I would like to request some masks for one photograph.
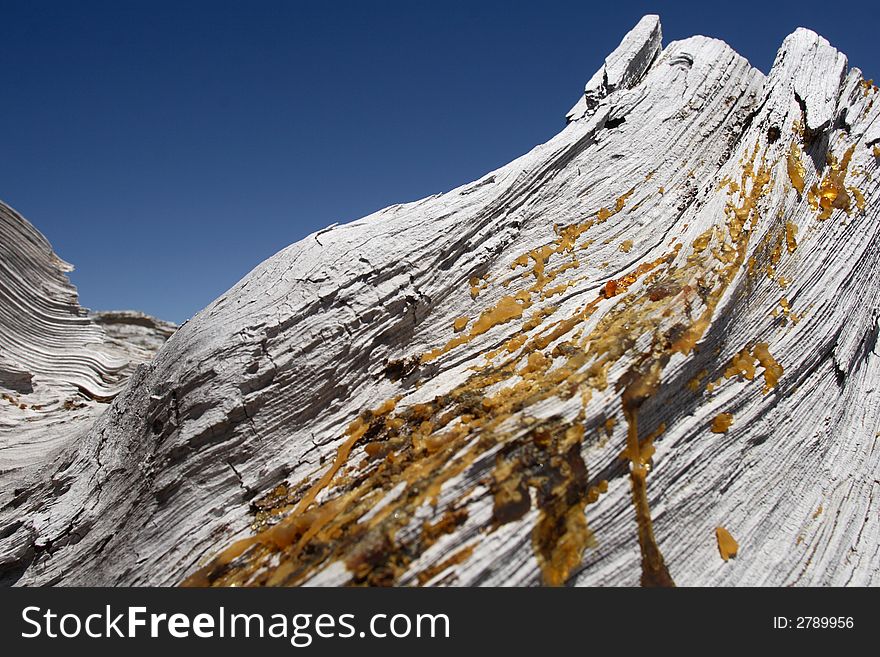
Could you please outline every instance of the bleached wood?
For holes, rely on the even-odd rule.
[[[174,329],[173,325],[136,312],[99,313],[92,316],[78,304],[76,291],[65,275],[73,267],[58,258],[45,238],[28,221],[0,201],[0,392],[4,395],[0,402],[0,504],[6,504],[20,495],[17,491],[49,461],[86,431],[123,387],[136,366],[151,359]]]
[[[568,121],[580,119],[591,114],[605,97],[616,90],[629,89],[640,81],[662,48],[662,30],[658,15],[646,15],[637,24],[622,40],[618,46],[606,59],[603,65],[590,79],[585,86],[584,94],[566,116]]]
[[[510,454],[522,459],[543,426],[586,427],[577,452],[586,467],[585,486],[609,487],[583,510],[592,537],[564,578],[578,585],[633,585],[642,577],[640,546],[633,508],[622,397],[643,363],[659,363],[659,386],[637,409],[642,439],[663,424],[646,482],[654,535],[673,581],[687,585],[877,585],[880,562],[878,369],[878,225],[877,94],[827,41],[804,29],[786,38],[767,77],[722,42],[701,36],[670,43],[659,54],[660,22],[646,16],[613,53],[557,137],[471,184],[310,235],[266,261],[175,333],[149,364],[137,369],[112,405],[32,484],[21,502],[0,512],[0,564],[17,584],[179,584],[239,538],[252,536],[253,506],[284,481],[298,489],[293,504],[329,470],[357,415],[397,397],[395,415],[464,388],[492,352],[520,334],[533,338],[592,303],[596,310],[540,351],[559,368],[575,344],[585,353],[577,391],[561,384],[473,431],[460,451],[418,480],[428,485],[482,440],[489,446],[415,509],[406,505],[421,492],[398,473],[326,517],[342,518],[365,499],[365,511],[325,546],[331,557],[308,563],[303,575],[280,583],[341,584],[351,581],[354,565],[370,550],[393,562],[393,584],[534,584],[549,581],[534,547],[544,494],[530,484],[528,511],[506,523],[495,508],[500,462]],[[578,237],[573,252],[552,254],[546,270],[577,260],[546,286],[572,285],[545,300],[537,290],[521,320],[503,322],[434,358],[425,357],[455,338],[453,320],[466,316],[472,328],[480,314],[537,283],[527,253],[559,239],[559,228],[605,216]],[[828,153],[840,164],[852,147],[843,187],[856,190],[824,219],[810,203],[810,190],[833,172]],[[755,377],[725,376],[735,355],[763,343],[785,372],[765,390],[766,366],[756,365]],[[260,583],[288,563],[304,563],[302,553],[260,560],[247,551],[230,565]],[[693,326],[716,292],[719,297],[695,350],[666,347]],[[357,441],[340,471],[353,480],[377,467]],[[314,509],[329,509],[351,483],[338,476],[315,491]],[[418,536],[447,512],[464,509],[467,516],[429,544]],[[621,350],[599,378],[584,378],[603,356],[595,350],[608,330],[608,350]],[[737,557],[723,561],[716,544],[716,526],[725,528],[739,544]],[[738,243],[733,208],[744,207],[753,192],[755,205]],[[793,144],[805,178],[802,193],[795,189],[787,167]],[[484,400],[523,378],[514,373],[479,393]],[[521,328],[534,311],[558,306],[537,328]],[[288,507],[268,522],[292,523],[305,510]],[[709,430],[721,412],[734,416],[726,434]],[[632,273],[663,257],[659,278]],[[408,420],[403,431],[428,431],[412,440],[444,438]],[[728,258],[736,243],[743,245],[744,260],[734,268]],[[785,239],[788,226],[797,227],[793,249]],[[469,279],[487,276],[471,297]],[[361,538],[345,544],[357,524],[364,528]],[[510,268],[526,253],[526,267]]]

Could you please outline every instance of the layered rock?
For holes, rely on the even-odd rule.
[[[803,29],[786,38],[767,77],[720,41],[699,36],[660,47],[660,21],[646,16],[609,57],[555,138],[472,184],[311,235],[268,259],[174,334],[151,362],[137,369],[108,410],[0,514],[0,563],[18,584],[578,584],[878,584],[880,517],[878,513],[878,247],[878,91],[825,40]]]

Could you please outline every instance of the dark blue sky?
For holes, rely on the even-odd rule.
[[[134,308],[178,322],[194,314],[268,256],[328,223],[349,221],[390,204],[420,198],[467,182],[523,153],[557,133],[584,84],[627,30],[645,13],[660,13],[666,42],[699,33],[722,38],[766,72],[782,39],[798,25],[813,28],[843,50],[867,77],[880,77],[877,42],[878,11],[874,2],[554,2],[474,1],[248,2],[28,1],[0,2],[3,29],[0,75],[3,93],[0,114],[0,197],[30,219],[77,269],[73,276],[83,304],[94,309]]]

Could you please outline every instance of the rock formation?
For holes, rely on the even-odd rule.
[[[592,78],[557,137],[471,184],[316,233],[272,256],[176,332],[149,363],[129,372],[126,386],[100,416],[54,423],[60,452],[36,456],[36,438],[20,454],[46,463],[37,475],[17,480],[15,496],[0,511],[0,565],[8,581],[24,585],[574,584],[579,585],[860,585],[880,583],[880,457],[878,385],[880,110],[877,88],[824,39],[802,28],[786,38],[767,77],[721,41],[697,36],[662,47],[659,19],[644,17]],[[48,247],[27,224],[4,219],[3,265],[13,261],[12,286],[0,287],[4,348],[3,385],[21,395],[46,376],[97,401],[113,393],[123,370],[108,357],[135,339],[144,354],[157,345],[116,316],[81,317]],[[7,245],[32,258],[19,265]]]

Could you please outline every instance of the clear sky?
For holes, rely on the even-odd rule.
[[[635,2],[448,0],[372,1],[81,1],[0,0],[3,34],[0,56],[0,197],[34,223],[77,270],[72,276],[84,305],[94,309],[138,309],[179,323],[198,311],[269,255],[329,223],[350,221],[388,205],[451,189],[507,162],[557,133],[586,81],[643,13],[660,13],[665,42],[699,33],[723,39],[766,73],[783,38],[800,25],[825,35],[870,77],[880,78],[876,2]]]

